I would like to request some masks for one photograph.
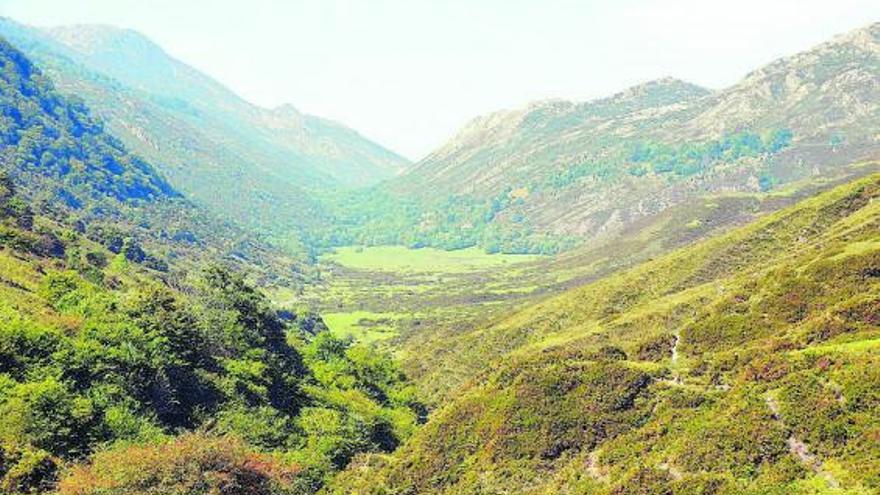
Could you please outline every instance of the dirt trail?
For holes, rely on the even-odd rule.
[[[666,381],[673,385],[682,385],[683,381],[679,373],[675,368],[675,366],[679,359],[679,355],[678,348],[681,339],[677,331],[673,336],[674,341],[671,350],[671,357],[670,362],[672,370],[672,378]]]
[[[607,483],[609,479],[607,472],[600,467],[598,461],[598,453],[593,450],[588,456],[585,467],[588,475],[594,479]]]
[[[680,334],[676,333],[672,335],[674,339],[673,345],[671,351],[671,363],[674,364],[678,361],[679,355],[678,350],[678,346],[681,340],[679,335]]]
[[[807,467],[819,476],[825,479],[827,484],[831,488],[839,488],[840,485],[832,473],[826,470],[822,461],[818,456],[811,454],[806,443],[796,437],[793,433],[787,440],[787,444],[790,452],[794,455]],[[778,422],[782,423],[779,405],[775,398],[768,393],[765,397],[766,403],[772,414],[773,419]]]

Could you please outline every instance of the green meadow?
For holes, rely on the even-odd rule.
[[[476,271],[486,269],[504,267],[519,263],[533,261],[543,257],[535,255],[489,254],[478,248],[472,248],[450,251],[431,248],[411,249],[401,246],[378,246],[374,247],[338,247],[335,252],[324,257],[325,260],[358,270],[412,273],[456,273]]]
[[[351,338],[362,343],[369,344],[390,338],[396,335],[393,325],[400,315],[393,313],[377,313],[366,311],[355,311],[339,313],[325,313],[322,317],[327,326],[334,335],[343,338]]]

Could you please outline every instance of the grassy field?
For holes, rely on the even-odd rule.
[[[430,248],[412,249],[400,246],[379,246],[375,247],[347,247],[337,248],[335,253],[325,256],[326,260],[354,269],[375,271],[417,273],[457,273],[509,266],[513,264],[531,261],[542,258],[540,256],[528,255],[488,254],[477,248],[447,251]]]
[[[366,311],[352,311],[354,312],[326,313],[322,316],[330,331],[341,337],[351,337],[362,343],[371,343],[387,339],[397,335],[394,325],[401,315],[394,313],[378,313]]]
[[[459,325],[474,319],[487,317],[503,306],[500,301],[523,298],[540,287],[536,285],[524,283],[526,273],[531,273],[549,257],[529,255],[488,254],[478,249],[446,251],[429,248],[411,249],[399,246],[345,247],[321,257],[321,281],[306,288],[306,299],[319,310],[331,331],[340,336],[350,336],[363,343],[387,343],[404,333],[451,324]],[[278,302],[298,299],[298,295],[276,291],[274,295]]]

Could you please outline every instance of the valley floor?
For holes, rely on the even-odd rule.
[[[880,169],[880,162],[862,162],[840,168],[835,174],[793,183],[784,188],[764,193],[715,194],[675,207],[637,223],[633,227],[596,240],[577,249],[553,256],[488,254],[476,248],[448,251],[429,248],[410,249],[400,246],[342,247],[320,257],[317,281],[304,287],[304,293],[293,293],[283,287],[269,290],[278,305],[305,304],[320,314],[332,332],[365,343],[375,343],[398,354],[410,375],[421,387],[427,401],[436,405],[447,399],[449,391],[468,379],[467,373],[438,380],[434,365],[424,359],[423,349],[442,347],[443,340],[490,325],[521,306],[533,303],[624,269],[679,247],[688,245],[755,219],[835,186]]]

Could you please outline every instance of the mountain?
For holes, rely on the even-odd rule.
[[[29,55],[54,81],[61,91],[82,97],[126,145],[155,164],[174,186],[192,198],[245,227],[269,234],[279,242],[298,242],[305,226],[322,223],[322,207],[312,193],[315,189],[342,188],[373,183],[396,174],[408,165],[407,161],[338,123],[300,113],[289,105],[269,110],[250,104],[209,77],[166,54],[160,47],[136,32],[103,26],[76,26],[44,30],[1,19],[0,33]]]
[[[585,159],[598,158],[627,141],[662,140],[669,144],[686,141],[703,142],[745,130],[756,131],[786,129],[792,132],[794,144],[825,144],[833,137],[855,144],[875,145],[876,137],[868,124],[877,121],[876,97],[880,88],[880,24],[873,24],[799,54],[778,60],[748,75],[739,83],[722,91],[714,92],[671,78],[662,79],[631,88],[612,97],[580,104],[561,101],[535,103],[523,109],[501,112],[474,120],[449,142],[412,168],[399,182],[404,186],[420,183],[454,181],[443,188],[443,192],[460,193],[488,189],[487,194],[507,186],[515,175],[547,174],[540,166],[565,166]]]
[[[147,163],[130,154],[115,140],[105,132],[100,122],[93,119],[85,106],[67,100],[57,94],[52,86],[30,61],[6,42],[0,42],[0,59],[3,63],[0,98],[0,106],[3,110],[3,167],[14,171],[19,181],[27,183],[54,180],[61,186],[54,191],[54,199],[73,207],[81,207],[89,200],[99,201],[106,197],[119,202],[160,199],[178,195],[170,185]]]
[[[755,71],[732,88],[716,92],[668,77],[587,103],[547,101],[477,119],[448,144],[399,177],[395,157],[350,130],[287,107],[256,108],[134,32],[98,26],[40,30],[4,21],[0,29],[28,53],[0,38],[0,492],[14,494],[348,494],[593,493],[601,495],[868,494],[880,492],[880,185],[877,117],[880,25],[870,26]],[[303,249],[379,243],[563,254],[514,260],[472,250],[451,254],[393,248],[379,254],[354,247],[314,266],[313,297],[335,317],[306,310],[301,288],[304,265],[268,243]],[[377,336],[370,346],[345,338],[334,320]],[[336,175],[363,171],[364,188],[350,189]],[[276,306],[257,288],[268,284],[285,306]]]
[[[258,236],[244,230],[187,199],[150,163],[131,151],[108,131],[103,123],[81,100],[60,94],[50,79],[21,52],[0,38],[0,172],[14,184],[20,197],[28,206],[29,215],[41,215],[52,219],[117,253],[124,252],[129,259],[161,272],[181,272],[205,262],[222,260],[234,266],[245,266],[261,281],[273,280],[293,285],[300,284],[302,262],[271,248]]]
[[[711,91],[670,77],[646,83],[612,96],[588,102],[545,101],[475,119],[446,144],[396,178],[369,192],[371,198],[383,195],[407,206],[399,208],[379,207],[370,212],[370,201],[347,198],[346,203],[359,205],[348,221],[346,242],[379,243],[393,239],[399,243],[453,248],[477,245],[491,251],[520,252],[553,252],[606,238],[667,209],[704,195],[777,190],[795,181],[826,176],[847,163],[877,156],[880,151],[880,107],[880,24],[872,24],[804,52],[772,62],[725,90]],[[357,231],[358,221],[370,227]]]
[[[304,163],[289,162],[288,169],[314,170],[345,186],[359,186],[368,185],[398,174],[407,166],[406,160],[359,135],[358,133],[335,122],[299,112],[291,104],[269,109],[255,106],[243,100],[231,91],[202,73],[170,56],[152,41],[135,31],[97,25],[80,25],[50,28],[47,33],[57,41],[79,54],[88,66],[132,88],[144,91],[161,98],[175,99],[205,111],[230,114],[255,126],[268,134],[295,155],[303,155]]]
[[[596,132],[613,134],[626,132],[618,130],[609,131],[611,126],[623,126],[629,124],[622,120],[635,115],[653,116],[653,112],[661,113],[708,95],[710,91],[676,79],[667,78],[634,87],[608,98],[580,104],[559,100],[535,102],[522,109],[502,111],[474,119],[447,143],[414,166],[412,170],[398,181],[401,187],[427,182],[439,184],[443,194],[479,194],[487,195],[511,185],[510,180],[513,171],[525,178],[533,174],[546,173],[549,155],[553,155],[552,162],[565,162],[568,154],[583,153],[591,144],[575,142],[576,139],[594,139],[589,134]]]
[[[640,494],[645,493],[754,494],[763,493],[873,493],[880,489],[880,452],[874,439],[880,428],[880,375],[875,371],[880,361],[880,277],[880,174],[840,187],[732,231],[529,306],[472,331],[436,336],[435,342],[418,348],[435,373],[419,378],[424,384],[451,379],[455,393],[403,447],[392,455],[362,457],[337,479],[329,493],[530,493]]]

